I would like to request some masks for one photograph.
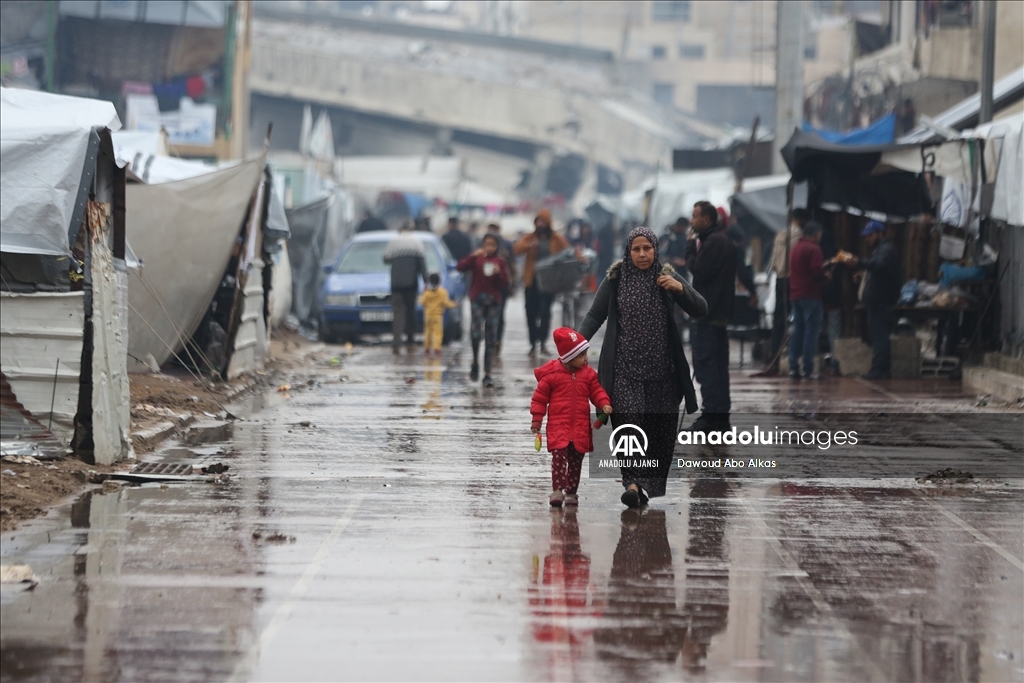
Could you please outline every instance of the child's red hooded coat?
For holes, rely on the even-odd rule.
[[[575,371],[568,369],[558,360],[552,360],[535,370],[538,385],[532,397],[531,410],[533,424],[541,425],[546,412],[548,416],[546,431],[548,451],[565,448],[572,442],[579,453],[591,452],[593,448],[590,408],[591,402],[600,409],[610,404],[610,399],[598,381],[598,375],[589,365]]]

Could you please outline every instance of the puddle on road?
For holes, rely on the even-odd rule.
[[[227,680],[249,651],[337,526],[340,504],[360,486],[368,498],[287,621],[278,646],[262,654],[294,679],[326,677],[348,665],[368,678],[445,677],[440,656],[483,658],[480,670],[449,666],[446,676],[547,680],[678,680],[684,677],[721,680],[1021,680],[1021,574],[938,513],[916,492],[895,484],[874,488],[802,484],[672,480],[672,497],[642,511],[625,511],[592,495],[604,482],[584,482],[589,498],[579,510],[548,512],[543,490],[535,502],[537,476],[523,484],[494,474],[498,467],[523,481],[522,453],[495,439],[495,424],[509,424],[521,400],[469,385],[464,369],[450,372],[417,364],[416,382],[354,394],[367,405],[353,410],[348,388],[336,411],[322,400],[336,385],[288,399],[272,391],[233,407],[242,418],[268,407],[286,407],[271,417],[213,426],[165,455],[185,461],[223,460],[245,474],[223,484],[127,487],[116,493],[88,493],[3,545],[3,557],[32,565],[43,581],[31,594],[1,595],[3,680]],[[964,506],[981,517],[971,522],[988,533],[1020,518],[1022,492],[943,491],[938,504]],[[451,417],[464,437],[426,419]],[[413,666],[394,653],[398,641]],[[405,425],[386,421],[404,413]],[[521,448],[533,458],[530,439]]]
[[[241,399],[225,406],[229,413],[239,418],[246,419],[259,411],[281,405],[287,402],[289,394],[275,390],[247,395]]]
[[[242,648],[256,621],[263,589],[250,577],[262,567],[261,545],[246,497],[256,494],[243,487],[202,483],[188,487],[151,484],[121,488],[118,492],[88,491],[58,513],[62,519],[46,519],[51,529],[40,543],[30,528],[25,534],[26,560],[43,573],[41,584],[29,596],[2,595],[2,656],[4,681],[67,681],[148,680],[164,667],[155,659],[169,662],[158,678],[180,680],[224,680],[234,668],[232,653]],[[4,558],[18,552],[18,548],[4,548]]]

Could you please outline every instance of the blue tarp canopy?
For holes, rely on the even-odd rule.
[[[896,115],[891,113],[863,128],[844,132],[816,128],[807,122],[803,122],[803,131],[814,133],[827,142],[846,145],[873,145],[892,144],[895,138]]]

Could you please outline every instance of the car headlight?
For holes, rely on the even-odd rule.
[[[339,295],[337,294],[325,295],[324,304],[330,306],[353,307],[357,306],[358,302],[358,296],[354,294]]]

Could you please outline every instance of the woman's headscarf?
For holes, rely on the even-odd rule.
[[[620,268],[617,298],[618,317],[620,329],[617,342],[616,363],[630,378],[646,380],[658,379],[672,372],[668,347],[668,316],[661,290],[656,283],[661,271],[658,240],[653,231],[646,227],[636,227],[627,236],[624,258]],[[634,265],[631,255],[631,245],[638,236],[649,240],[654,249],[654,260],[650,268],[642,270]]]

